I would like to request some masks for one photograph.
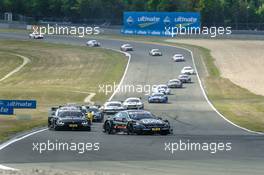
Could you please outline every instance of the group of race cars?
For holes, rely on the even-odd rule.
[[[144,104],[141,98],[131,97],[123,101],[108,101],[102,106],[87,106],[71,104],[63,105],[65,106],[52,107],[48,119],[48,126],[50,130],[62,130],[68,129],[72,130],[79,129],[91,131],[92,122],[103,122],[103,131],[109,134],[113,134],[119,132],[124,132],[128,134],[158,133],[162,135],[166,135],[172,133],[172,129],[168,120],[164,120],[148,111],[144,110]],[[154,87],[151,94],[147,98],[148,103],[168,103],[168,97],[171,93],[171,88],[182,88],[184,83],[188,83],[192,82],[190,75],[196,74],[194,70],[190,65],[182,69],[178,78],[169,80],[166,84],[161,84]],[[90,47],[99,47],[102,45],[96,40],[89,40],[85,44]],[[173,61],[178,62],[182,62],[186,60],[182,54],[175,54],[172,58]],[[150,56],[162,56],[162,52],[158,49],[152,49],[148,52]],[[121,51],[134,51],[133,47],[129,44],[123,44],[120,48]],[[44,35],[34,34],[30,34],[28,37],[36,39],[42,39]],[[107,114],[107,118],[103,117]]]
[[[113,101],[111,102],[107,102],[103,107],[97,106],[84,106],[73,104],[69,104],[62,106],[52,107],[48,118],[48,128],[51,130],[80,130],[91,131],[92,123],[97,121],[100,122],[104,121],[103,124],[103,131],[109,134],[114,134],[118,132],[124,132],[129,135],[134,134],[157,133],[162,135],[166,135],[172,133],[172,129],[168,120],[164,120],[147,111],[143,110],[144,104],[137,98],[128,98],[122,105],[118,102]],[[109,116],[104,120],[104,115],[106,114]],[[109,115],[110,114],[115,114],[113,115]]]
[[[148,97],[148,102],[151,103],[167,103],[168,101],[168,96],[166,96],[170,94],[170,88],[181,88],[183,87],[183,83],[191,83],[192,81],[190,75],[196,74],[195,73],[194,69],[190,66],[186,66],[181,70],[181,74],[179,75],[177,79],[172,79],[167,82],[167,84],[162,84],[158,85],[154,88],[152,90],[153,93]],[[180,54],[175,54],[172,58],[173,61],[177,62],[181,62],[185,61],[184,55]],[[87,41],[86,45],[90,47],[99,47],[102,45],[96,40],[90,40],[88,41]],[[152,49],[148,52],[150,56],[162,56],[162,52],[158,49]],[[120,48],[121,51],[134,51],[133,47],[129,44],[122,44]],[[117,104],[117,102],[114,103]],[[118,104],[121,105],[121,104],[122,103]]]

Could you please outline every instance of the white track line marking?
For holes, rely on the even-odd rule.
[[[0,170],[4,170],[13,171],[17,171],[18,169],[13,168],[2,165],[0,165]]]
[[[92,99],[96,94],[97,93],[91,93],[84,99],[84,103],[88,103],[93,105],[95,103],[91,101]]]
[[[32,132],[20,137],[12,139],[0,145],[0,151],[7,147],[8,146],[16,142],[31,136],[38,133],[48,130],[48,128],[46,128]]]
[[[111,50],[122,53],[123,54],[128,57],[128,61],[123,75],[118,85],[118,86],[113,93],[109,98],[108,101],[111,101],[112,99],[119,90],[121,85],[122,85],[123,82],[128,70],[129,64],[130,66],[131,54],[126,52],[114,49],[106,48],[105,49]]]
[[[11,54],[17,56],[23,59],[23,63],[12,71],[10,72],[2,78],[1,77],[0,82],[4,81],[5,80],[17,72],[21,70],[24,66],[30,62],[30,59],[24,56],[17,54]],[[13,171],[18,170],[10,167],[9,167],[1,165],[0,164],[0,169],[5,170],[11,170]],[[12,140],[10,142],[6,142],[6,143],[0,145],[0,150],[4,149],[4,148],[13,143]]]
[[[19,66],[10,72],[2,78],[0,79],[0,83],[1,82],[5,80],[17,72],[21,70],[24,66],[30,62],[30,59],[27,57],[17,54],[11,54],[17,56],[23,59],[23,63]]]
[[[222,118],[229,123],[238,128],[248,132],[250,133],[264,135],[264,133],[262,132],[253,131],[246,128],[240,126],[227,119],[226,117],[217,110],[209,99],[206,93],[204,88],[203,87],[199,74],[197,70],[196,64],[193,56],[193,52],[190,50],[186,48],[177,46],[173,46],[168,44],[165,44],[163,45],[173,47],[181,49],[188,51],[191,54],[192,60],[198,81],[204,97],[211,108]]]
[[[25,135],[24,136],[12,139],[0,145],[0,151],[12,144],[16,142],[31,136],[38,133],[48,130],[48,128],[46,128],[44,129],[38,130]],[[15,171],[20,169],[16,169],[11,167],[5,166],[0,164],[0,170],[8,170]]]
[[[11,139],[11,140],[4,143],[0,145],[0,151],[12,144],[26,138],[41,132],[48,130],[48,128],[43,129],[39,130],[38,130],[30,133],[18,138]],[[130,63],[131,55],[130,53],[129,55],[129,53],[117,50],[116,49],[104,48],[105,49],[111,50],[125,54],[125,56],[129,57],[128,58],[128,61],[124,72],[122,77],[120,81],[117,89],[115,89],[115,90],[111,96],[108,100],[111,100],[118,91],[121,85],[122,84],[128,69]],[[16,169],[9,167],[1,165],[0,164],[0,169],[5,170],[19,170],[17,169]]]

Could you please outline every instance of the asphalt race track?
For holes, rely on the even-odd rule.
[[[171,172],[191,168],[194,162],[204,162],[204,165],[212,166],[211,171],[217,171],[224,174],[263,174],[264,150],[264,136],[248,132],[234,126],[223,119],[210,107],[204,97],[198,82],[196,75],[192,76],[193,83],[188,84],[184,84],[184,88],[172,90],[173,95],[169,95],[169,104],[147,104],[145,93],[117,93],[113,98],[117,100],[125,100],[126,97],[135,96],[144,98],[145,104],[145,108],[150,111],[165,118],[169,119],[174,130],[172,135],[164,136],[157,135],[129,136],[125,134],[109,135],[102,132],[102,124],[94,124],[92,128],[92,132],[66,131],[62,131],[56,132],[47,130],[38,133],[14,143],[8,146],[0,151],[0,164],[6,165],[16,168],[23,168],[26,163],[40,165],[57,163],[59,167],[67,166],[67,168],[72,166],[76,167],[89,168],[88,164],[96,162],[111,162],[114,167],[115,162],[128,161],[138,162],[137,161],[147,162],[151,161],[160,162],[161,169],[171,168]],[[135,49],[131,54],[131,61],[125,78],[122,84],[133,85],[150,85],[166,83],[170,79],[175,78],[179,75],[181,68],[188,65],[193,66],[191,55],[188,51],[172,47],[147,44],[134,42],[130,42]],[[47,142],[47,140],[55,142],[69,142],[100,143],[100,150],[87,152],[83,154],[67,151],[53,151],[40,153],[32,150],[32,142]],[[223,142],[232,144],[232,150],[228,151],[219,151],[213,154],[207,151],[175,151],[174,154],[165,149],[165,143],[180,141],[184,142],[205,143]],[[87,39],[61,36],[47,36],[42,42],[62,43],[78,45],[85,45]],[[103,47],[119,50],[121,44],[125,43],[124,41],[99,39]],[[11,39],[27,40],[27,36],[20,34],[1,33],[0,38]],[[186,62],[174,63],[170,58],[176,53],[181,53],[186,57]],[[159,57],[152,57],[148,55],[148,51],[153,48],[158,48],[163,52],[163,56]],[[59,162],[63,162],[63,165],[59,165]],[[152,167],[146,164],[145,167]],[[179,170],[175,165],[179,166]],[[254,167],[254,170],[249,170]]]

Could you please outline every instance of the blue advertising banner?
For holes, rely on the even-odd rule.
[[[162,36],[171,35],[168,33],[166,33],[166,30],[170,28],[177,27],[189,27],[200,28],[200,13],[192,12],[124,12],[123,17],[123,29],[120,30],[124,34],[150,35]]]
[[[36,109],[37,104],[36,100],[0,100],[0,106],[4,106],[14,108],[21,108]]]
[[[11,107],[0,105],[0,115],[13,115],[14,113],[14,111],[12,107]]]

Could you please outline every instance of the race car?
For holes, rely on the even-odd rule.
[[[89,131],[91,131],[91,125],[90,121],[86,119],[85,113],[81,110],[80,106],[67,105],[65,106],[53,107],[52,106],[50,115],[48,118],[48,128],[51,130],[56,130],[54,131],[61,130],[75,130],[79,129]]]
[[[167,103],[168,101],[168,97],[163,93],[152,93],[148,98],[148,102],[151,103]]]
[[[144,109],[144,105],[140,98],[132,97],[128,98],[123,102],[123,104],[124,108],[127,109]]]
[[[167,82],[167,86],[170,88],[182,88],[183,87],[183,83],[178,79],[173,79],[171,80],[170,80]]]
[[[176,54],[171,58],[176,62],[180,62],[185,61],[185,59],[183,55],[181,54]]]
[[[184,67],[181,71],[181,74],[185,74],[190,75],[195,74],[195,73],[194,69],[190,66],[188,66]]]
[[[102,45],[96,40],[90,40],[86,42],[86,45],[90,47],[99,47]]]
[[[186,74],[182,74],[178,76],[178,79],[183,83],[191,83],[192,81],[190,76]]]
[[[109,114],[114,114],[125,109],[120,101],[111,101],[107,102],[100,108],[104,113]]]
[[[133,47],[129,44],[123,44],[120,48],[121,51],[133,51]]]
[[[152,91],[156,93],[162,93],[168,95],[172,92],[171,91],[169,87],[165,84],[160,84],[162,85],[159,85],[154,88],[153,89]]]
[[[101,112],[97,106],[88,106],[86,110],[87,113],[91,112],[92,116],[92,121],[95,122],[102,122],[104,119],[104,115],[102,111]]]
[[[44,35],[37,33],[33,33],[35,32],[29,34],[29,38],[34,39],[43,39],[44,37]]]
[[[103,127],[103,131],[109,134],[114,134],[120,132],[124,132],[128,134],[128,135],[133,134],[143,134],[150,133],[152,134],[157,133],[163,135],[167,135],[172,133],[172,130],[170,124],[168,120],[163,120],[162,118],[158,118],[151,113],[147,111],[143,110],[126,110],[120,112],[115,115],[108,118],[104,123]]]
[[[162,56],[162,52],[158,49],[153,49],[149,51],[149,55],[152,56]]]

